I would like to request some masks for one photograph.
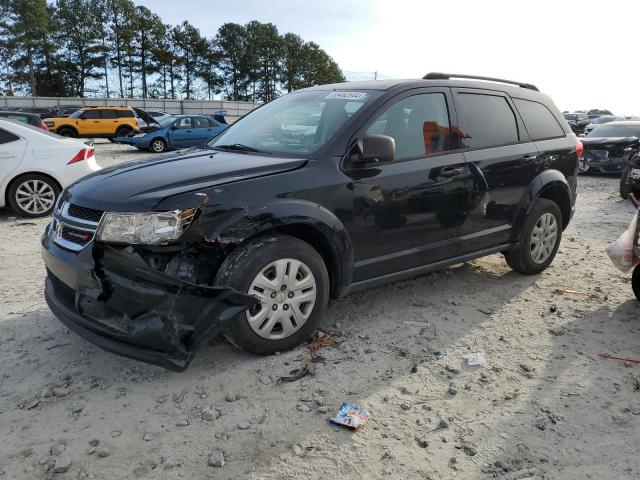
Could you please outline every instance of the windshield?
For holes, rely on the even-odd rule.
[[[576,114],[564,114],[565,119],[568,120],[576,120],[578,117],[578,115]]]
[[[223,133],[208,144],[213,147],[244,146],[246,151],[251,150],[277,154],[300,155],[308,155],[325,146],[337,133],[350,118],[366,104],[379,97],[381,92],[377,91],[314,90],[287,94],[259,108],[231,126]]]
[[[640,125],[638,124],[629,125],[619,124],[615,125],[609,124],[605,124],[597,127],[588,134],[587,137],[629,137],[634,136],[640,138]]]
[[[84,112],[84,110],[78,110],[69,115],[69,118],[80,118],[80,117]]]

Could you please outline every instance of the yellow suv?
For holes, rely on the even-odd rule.
[[[125,136],[133,131],[138,129],[138,125],[133,108],[128,107],[83,107],[67,117],[62,117],[48,118],[43,121],[49,130],[63,136],[72,137],[96,137],[113,139],[117,136]]]

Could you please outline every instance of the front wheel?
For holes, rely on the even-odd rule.
[[[58,135],[60,135],[64,137],[69,137],[74,138],[78,137],[76,131],[70,128],[62,128],[57,131]]]
[[[216,276],[215,285],[230,286],[255,297],[261,302],[229,321],[225,333],[232,343],[252,353],[266,355],[296,347],[310,337],[321,321],[329,297],[329,279],[326,267],[320,254],[306,242],[287,235],[273,235],[258,238],[236,249],[225,259]]]
[[[560,244],[563,225],[562,216],[558,205],[553,201],[546,199],[537,199],[528,214],[523,228],[522,239],[516,247],[505,254],[506,263],[514,270],[524,274],[537,274],[546,269],[554,259]]]
[[[10,206],[17,214],[27,217],[41,217],[49,215],[53,209],[56,201],[60,192],[58,185],[51,179],[45,176],[36,174],[29,174],[18,178],[12,183],[8,193],[8,198]]]
[[[155,138],[151,143],[150,148],[152,152],[159,153],[163,152],[166,150],[167,146],[166,142],[161,138]]]

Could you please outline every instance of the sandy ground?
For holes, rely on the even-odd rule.
[[[629,278],[612,267],[603,250],[628,224],[633,207],[618,198],[616,178],[581,177],[577,210],[552,268],[533,278],[511,272],[499,254],[415,279],[360,294],[330,304],[321,333],[331,344],[312,351],[306,346],[273,357],[252,357],[217,339],[204,346],[186,373],[174,373],[106,353],[68,331],[47,309],[42,294],[44,271],[39,255],[39,237],[47,220],[18,220],[0,211],[0,477],[11,479],[67,478],[310,479],[332,478],[451,479],[640,479],[637,443],[640,436],[640,365],[597,358],[600,353],[640,358],[640,306],[632,294]],[[354,433],[328,424],[327,419],[344,400],[370,409],[373,417],[363,429]],[[147,155],[132,149],[101,143],[96,146],[99,164],[106,165]],[[487,358],[488,368],[467,366],[463,356],[480,351]],[[277,380],[305,367],[311,374],[291,383]],[[586,294],[558,294],[558,289],[578,290]]]

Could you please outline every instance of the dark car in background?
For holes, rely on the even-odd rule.
[[[54,118],[67,117],[84,107],[81,105],[61,105],[59,106],[52,107],[40,114],[41,119]]]
[[[0,111],[0,118],[7,118],[34,126],[46,131],[48,131],[47,127],[42,120],[40,116],[34,113],[31,113],[19,111]]]
[[[579,134],[584,132],[584,128],[589,124],[591,120],[589,118],[588,114],[583,112],[577,112],[573,113],[563,113],[564,117],[575,134]]]
[[[584,135],[587,135],[597,127],[600,125],[612,122],[617,121],[640,120],[640,118],[631,116],[604,115],[599,117],[586,126],[584,130]]]
[[[282,96],[250,112],[201,148],[123,163],[82,179],[65,190],[41,239],[46,273],[45,297],[52,311],[69,329],[107,350],[175,370],[185,370],[201,342],[222,332],[236,345],[255,354],[271,354],[298,346],[313,334],[330,300],[500,251],[511,268],[524,274],[539,274],[552,263],[574,210],[581,145],[550,98],[530,84],[480,77],[434,73],[420,79],[349,82],[312,87]],[[308,134],[284,139],[282,133],[302,121]]]
[[[599,126],[592,130],[587,137],[581,139],[584,149],[583,158],[579,169],[583,172],[614,173],[621,173],[628,163],[632,155],[638,151],[640,140],[640,121],[614,121]]]

